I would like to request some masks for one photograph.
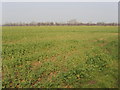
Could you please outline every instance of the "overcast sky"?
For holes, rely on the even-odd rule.
[[[116,2],[55,2],[57,3],[53,2],[25,2],[11,2],[7,3],[7,2],[2,4],[2,19],[3,23],[14,22],[33,22],[31,21],[38,22],[45,22],[49,21],[58,22],[65,22],[71,19],[75,19],[81,22],[117,22],[118,20],[118,3]]]

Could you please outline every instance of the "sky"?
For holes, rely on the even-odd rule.
[[[2,21],[3,25],[5,23],[13,22],[11,23],[18,22],[26,22],[24,23],[31,22],[64,22],[68,21],[72,19],[75,19],[80,22],[117,22],[118,20],[118,3],[116,2],[3,2],[2,5]]]
[[[119,0],[0,0],[3,2],[119,2]]]

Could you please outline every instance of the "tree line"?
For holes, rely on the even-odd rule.
[[[107,23],[101,22],[93,23],[91,22],[87,23],[77,22],[79,21],[72,19],[74,20],[71,20],[65,23],[53,22],[38,22],[24,23],[7,23],[2,25],[5,26],[83,26],[81,25],[85,26],[83,25],[88,26],[116,26],[119,24],[115,23]]]

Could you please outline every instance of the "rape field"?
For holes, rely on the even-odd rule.
[[[2,87],[5,88],[15,88],[13,87],[19,88],[23,88],[21,87],[28,88],[114,88],[118,87],[118,28],[115,26],[3,26],[2,45]]]

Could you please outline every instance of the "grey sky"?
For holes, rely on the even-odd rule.
[[[81,22],[98,22],[102,21],[107,22],[117,22],[118,20],[118,3],[116,2],[84,2],[86,3],[82,2],[48,2],[30,2],[32,3],[26,2],[13,2],[9,3],[3,3],[2,11],[3,17],[3,23],[10,22],[33,22],[31,21],[40,22],[45,22],[49,21],[58,22],[65,22],[71,19],[76,19]]]

